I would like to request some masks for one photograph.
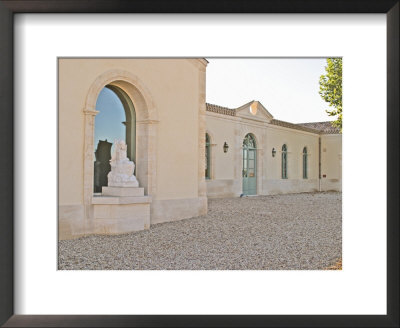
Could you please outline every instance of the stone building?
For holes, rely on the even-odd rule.
[[[238,108],[232,109],[206,103],[205,90],[207,61],[201,58],[179,59],[98,59],[60,58],[58,62],[59,70],[59,146],[59,175],[58,179],[59,195],[59,239],[67,239],[95,233],[114,234],[146,229],[152,224],[197,216],[207,213],[207,197],[238,197],[242,195],[255,195],[332,190],[341,190],[341,134],[327,122],[296,124],[276,120],[260,102],[252,101]],[[96,127],[96,100],[104,87],[112,90],[121,102],[124,112],[125,139],[128,157],[136,164],[135,172],[140,188],[133,192],[123,192],[117,195],[99,191],[104,184],[104,161],[99,158],[110,158],[108,145],[106,154],[95,148],[94,136]]]
[[[337,129],[333,127],[330,122],[295,124],[275,119],[262,104],[256,101],[252,101],[236,109],[232,109],[206,103],[206,162],[207,169],[206,173],[207,197],[236,197],[242,195],[265,195],[281,193],[290,193],[333,190],[341,191],[341,135]],[[229,147],[227,151],[223,151],[224,145]]]

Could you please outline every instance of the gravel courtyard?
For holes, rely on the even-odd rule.
[[[179,221],[152,225],[151,229],[118,236],[92,236],[59,242],[59,270],[153,270],[157,269],[168,270],[319,270],[332,266],[342,255],[342,209],[341,192],[325,192],[323,193],[308,193],[221,199],[209,199],[208,204],[209,209],[207,215]]]

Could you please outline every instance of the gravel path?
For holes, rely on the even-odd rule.
[[[208,200],[209,210],[207,215],[184,220],[153,225],[149,230],[116,236],[92,236],[59,242],[59,269],[76,270],[86,269],[143,270],[165,269],[180,270],[262,270],[266,269],[275,270],[283,269],[308,270],[322,269],[334,264],[337,259],[341,258],[342,242],[341,193],[333,192],[309,193],[222,199],[212,199]]]

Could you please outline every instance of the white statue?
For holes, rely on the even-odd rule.
[[[111,166],[111,170],[108,174],[108,187],[137,187],[139,186],[138,182],[136,178],[133,174],[135,168],[135,164],[127,158],[127,146],[124,140],[115,140],[114,145],[114,151],[112,157],[110,161]]]

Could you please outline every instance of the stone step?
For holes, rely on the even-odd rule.
[[[105,196],[129,197],[144,196],[144,188],[136,187],[109,187],[104,186],[103,188],[102,186],[102,195]]]
[[[105,196],[101,195],[103,196],[93,196],[92,199],[92,204],[101,204],[105,205],[120,204],[150,204],[152,199],[151,196],[126,196],[122,197],[118,196]]]

